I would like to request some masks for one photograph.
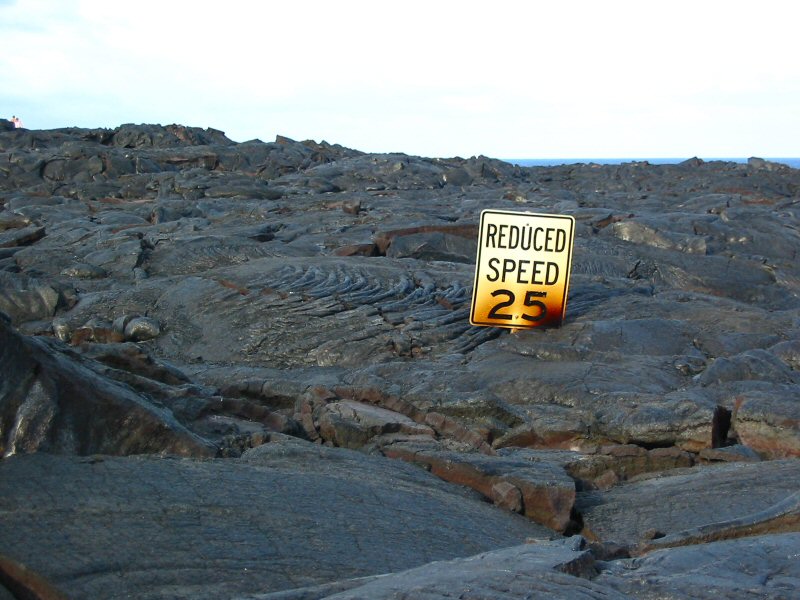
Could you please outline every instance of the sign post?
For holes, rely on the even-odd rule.
[[[470,317],[471,325],[505,327],[515,329],[560,325],[565,315],[571,267],[575,222],[572,216],[493,210],[484,210],[481,215],[475,276]]]

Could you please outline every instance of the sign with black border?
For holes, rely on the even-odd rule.
[[[544,214],[487,209],[481,212],[476,266],[470,317],[471,325],[502,327],[515,329],[560,325],[565,317],[570,276],[575,225],[574,217],[566,215]]]

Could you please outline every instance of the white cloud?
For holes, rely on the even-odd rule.
[[[792,154],[800,132],[800,74],[793,46],[796,8],[791,0],[763,0],[757,5],[739,0],[656,3],[626,0],[545,2],[509,1],[489,6],[484,1],[383,3],[348,0],[293,3],[141,0],[135,4],[92,0],[20,0],[0,5],[0,111],[21,113],[30,127],[112,126],[125,122],[176,122],[224,129],[233,139],[272,138],[276,133],[331,141],[375,151],[395,150],[427,155],[566,156],[740,154],[755,146],[764,154]]]

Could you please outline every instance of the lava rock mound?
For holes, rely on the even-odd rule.
[[[476,598],[522,598],[533,589],[553,597],[715,597],[794,597],[800,589],[793,553],[800,524],[796,481],[800,443],[800,171],[770,161],[596,164],[524,168],[486,157],[423,158],[401,154],[369,154],[320,141],[231,142],[221,131],[173,125],[124,125],[114,129],[0,130],[0,455],[0,597],[159,597],[260,598],[450,597],[458,589]],[[560,326],[515,332],[469,324],[479,217],[486,208],[572,215],[577,221],[566,321]],[[739,571],[737,556],[753,557]]]

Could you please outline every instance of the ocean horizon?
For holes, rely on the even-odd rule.
[[[662,164],[678,164],[693,157],[673,158],[646,158],[523,158],[505,158],[500,160],[523,167],[546,166],[554,166],[576,164],[589,164],[614,165],[632,162],[646,162],[657,165]],[[789,158],[783,157],[757,157],[772,162],[781,163],[796,169],[800,168],[800,157]],[[747,163],[750,157],[714,157],[708,158],[698,157],[705,162],[720,161],[726,162]]]

